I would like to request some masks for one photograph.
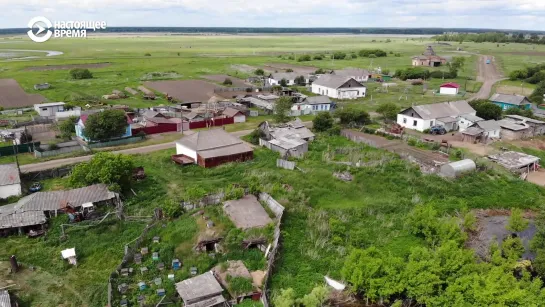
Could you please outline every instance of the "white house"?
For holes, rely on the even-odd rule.
[[[351,77],[347,77],[335,75],[323,75],[313,82],[312,87],[312,92],[321,95],[325,95],[332,98],[343,99],[355,99],[365,97],[366,93],[366,87],[362,84]]]
[[[404,110],[397,115],[397,123],[406,128],[417,130],[422,132],[431,127],[437,125],[443,126],[448,131],[458,130],[461,121],[464,116],[469,115],[476,116],[476,111],[471,107],[467,101],[457,101],[453,102],[448,102],[425,105],[414,106]]]
[[[440,86],[440,94],[443,95],[457,95],[460,87],[460,85],[456,83],[450,82],[449,83],[445,83]]]
[[[52,117],[54,118],[56,113],[59,112],[65,112],[64,107],[65,103],[63,102],[56,102],[52,103],[34,104],[34,108],[35,110],[40,116],[45,117]]]
[[[21,186],[21,182],[19,174],[19,170],[16,163],[12,163],[10,164],[4,164],[0,165],[0,198],[4,199],[13,196],[18,196],[22,194]]]
[[[354,79],[359,82],[367,82],[369,78],[370,74],[371,73],[367,70],[355,68],[344,68],[346,69],[338,70],[334,70],[333,73],[334,75],[353,78]]]
[[[268,84],[272,86],[276,85],[280,85],[281,80],[284,79],[286,80],[286,85],[294,85],[295,83],[295,79],[298,77],[303,76],[305,79],[305,83],[308,84],[309,82],[308,76],[303,75],[299,73],[293,72],[287,72],[285,73],[275,73],[271,74],[268,78]]]
[[[475,115],[469,114],[465,114],[460,116],[459,117],[458,119],[459,131],[463,131],[470,127],[476,123],[485,120]]]
[[[329,97],[325,96],[314,96],[312,97],[308,97],[304,98],[302,102],[296,103],[292,105],[291,112],[291,116],[298,116],[302,115],[315,114],[319,112],[328,112],[332,110],[333,104]]]

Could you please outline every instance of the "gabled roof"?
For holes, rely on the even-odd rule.
[[[332,75],[323,75],[321,76],[313,82],[313,84],[330,88],[336,89],[347,83],[350,79],[359,84],[359,87],[364,87],[366,86],[362,84],[351,77],[348,77],[336,75],[330,74]]]
[[[234,136],[226,132],[222,129],[212,129],[208,130],[202,130],[180,139],[177,143],[197,152],[197,154],[204,158],[224,156],[231,155],[253,151],[246,143]]]
[[[307,104],[311,105],[320,104],[331,104],[331,99],[327,96],[309,96],[311,97],[307,97],[303,100],[302,104]]]
[[[446,87],[447,88],[458,88],[456,89],[460,88],[460,85],[456,83],[452,82],[448,82],[450,83],[445,83],[440,86],[440,88]]]
[[[16,184],[20,184],[21,182],[19,174],[19,170],[16,163],[11,163],[9,164],[1,164],[0,167],[0,186],[11,185]]]
[[[244,114],[240,111],[236,109],[229,107],[228,107],[221,113],[229,117],[233,117],[240,113],[241,114],[243,115]]]
[[[475,115],[469,114],[464,114],[460,116],[467,120],[475,123],[476,122],[482,121],[485,120]]]
[[[158,112],[152,110],[148,110],[143,114],[143,118],[144,117],[148,119],[151,118],[160,117],[164,117],[164,115]]]
[[[368,70],[356,68],[346,68],[344,69],[338,70],[334,70],[333,74],[335,75],[348,77],[363,76],[367,76],[371,73]]]
[[[501,128],[500,124],[497,121],[493,120],[488,120],[484,121],[480,121],[474,124],[473,126],[481,128],[484,132],[500,130]]]
[[[203,116],[199,114],[194,112],[191,112],[189,113],[181,115],[185,118],[190,119],[190,120],[200,116],[200,117],[204,117]]]
[[[272,79],[279,81],[283,79],[289,80],[293,80],[298,77],[302,75],[304,76],[304,74],[302,74],[294,72],[287,72],[283,73],[272,73],[271,76]]]
[[[431,119],[435,119],[443,117],[456,117],[461,115],[475,113],[476,111],[471,107],[467,101],[463,100],[462,101],[448,102],[424,105],[414,106],[412,108],[422,119],[428,120]],[[407,110],[411,108],[402,111],[402,113]]]
[[[530,103],[528,100],[526,96],[517,95],[501,94],[495,94],[488,100],[495,102],[499,102],[507,104],[516,105],[525,105]]]
[[[184,301],[190,304],[194,303],[202,299],[209,298],[222,293],[223,289],[211,271],[202,274],[185,280],[180,282],[176,283],[176,289],[179,294]]]
[[[484,130],[480,128],[476,127],[470,127],[463,131],[462,130],[462,134],[464,134],[474,136],[478,135],[484,132]]]

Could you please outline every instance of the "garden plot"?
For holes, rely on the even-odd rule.
[[[7,108],[17,108],[22,107],[31,106],[42,103],[45,99],[43,96],[35,94],[27,94],[15,79],[0,79],[0,107]]]
[[[217,83],[223,83],[226,79],[230,79],[232,81],[232,85],[238,87],[244,87],[251,86],[251,84],[246,83],[244,80],[236,78],[231,76],[225,75],[206,75],[202,77],[204,78]]]
[[[172,80],[170,81],[149,81],[144,83],[146,87],[148,87],[152,89],[171,96],[175,99],[182,102],[207,102],[210,98],[214,96],[214,89],[218,87],[217,85],[204,81],[198,80]]]
[[[506,228],[509,222],[510,210],[476,210],[477,224],[477,231],[468,239],[468,245],[471,249],[475,250],[476,254],[483,258],[487,258],[489,254],[491,244],[496,240],[500,246],[505,239],[513,233]],[[536,228],[531,212],[526,212],[525,216],[529,222],[528,227],[523,231],[515,234],[521,239],[525,248],[525,252],[522,257],[524,259],[535,259],[535,253],[531,251],[529,247],[531,239],[536,235]]]

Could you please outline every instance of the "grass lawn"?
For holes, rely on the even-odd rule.
[[[283,223],[283,245],[272,281],[273,292],[289,287],[295,288],[298,297],[306,294],[317,284],[323,283],[323,275],[340,278],[340,271],[345,257],[352,248],[376,245],[398,255],[407,255],[411,248],[422,245],[422,241],[408,232],[404,225],[405,216],[417,202],[433,203],[440,212],[454,214],[463,208],[507,208],[511,207],[534,208],[545,201],[545,190],[539,187],[494,170],[467,175],[455,181],[446,180],[434,175],[422,175],[418,168],[383,151],[353,143],[341,137],[320,136],[312,143],[305,159],[297,161],[297,166],[306,172],[277,169],[275,163],[277,154],[265,149],[256,149],[254,161],[229,164],[210,169],[204,169],[197,166],[182,167],[172,164],[170,157],[174,149],[159,151],[143,156],[135,156],[136,163],[145,167],[148,178],[133,185],[136,196],[129,194],[125,202],[129,215],[150,216],[155,208],[167,202],[179,202],[189,188],[198,187],[212,193],[234,184],[245,185],[252,182],[259,182],[265,190],[287,207]],[[82,292],[82,301],[89,303],[99,293],[104,293],[109,272],[121,260],[122,248],[142,225],[113,222],[111,224],[90,230],[70,230],[68,242],[58,242],[58,231],[53,231],[45,241],[13,237],[0,240],[0,244],[7,247],[0,256],[16,254],[22,262],[40,266],[40,271],[72,280],[71,273],[85,274],[90,270],[92,287]],[[176,254],[188,258],[185,238],[193,238],[196,232],[191,220],[184,218],[166,223],[167,228],[158,228],[164,240],[175,246]],[[349,183],[332,177],[332,172],[348,170],[346,166],[326,162],[360,160],[365,162],[384,161],[375,166],[348,169],[355,179]],[[76,269],[63,266],[57,254],[61,248],[70,246],[82,248],[81,266]],[[45,188],[57,189],[63,186],[66,178],[44,181]],[[68,299],[70,292],[62,287],[54,291],[57,296],[55,303]],[[104,266],[97,264],[107,249],[112,254]],[[212,266],[215,262],[201,262],[195,257],[200,270]],[[92,238],[101,241],[100,245],[82,246]],[[86,284],[82,280],[69,284],[78,289]],[[40,302],[39,294],[29,289],[29,296]],[[113,226],[114,231],[103,231]]]

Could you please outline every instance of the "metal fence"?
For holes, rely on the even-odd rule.
[[[0,147],[0,156],[6,156],[13,155],[17,152],[18,153],[29,153],[34,152],[35,148],[39,147],[41,143],[39,142],[33,142],[31,143],[22,144],[16,145],[10,145],[2,147]]]

